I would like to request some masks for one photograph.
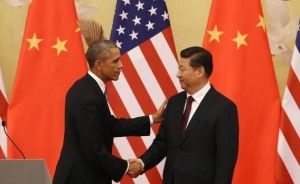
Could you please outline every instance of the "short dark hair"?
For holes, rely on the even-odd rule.
[[[111,48],[118,48],[118,46],[113,42],[109,40],[97,40],[93,42],[92,42],[88,49],[87,50],[86,56],[88,63],[89,67],[91,68],[93,67],[96,60],[106,60],[110,55],[111,54],[110,51]]]
[[[212,74],[213,68],[213,61],[212,63],[213,58],[211,53],[207,50],[201,47],[197,46],[193,46],[185,49],[180,52],[180,56],[183,58],[188,58],[190,59],[190,63],[189,63],[191,67],[196,69],[197,68],[200,66],[203,66],[206,74],[208,78]]]

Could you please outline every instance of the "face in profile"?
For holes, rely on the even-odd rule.
[[[179,61],[178,70],[177,75],[176,75],[179,80],[182,89],[183,89],[190,93],[192,93],[196,87],[197,88],[198,88],[200,80],[201,75],[202,76],[201,72],[202,73],[201,67],[199,67],[196,69],[191,67],[190,64],[190,59],[188,58],[181,58]]]
[[[101,63],[101,69],[102,79],[104,82],[113,80],[114,81],[118,80],[122,69],[123,65],[120,59],[120,50],[117,48],[111,48],[110,51],[111,53],[109,57],[104,61],[100,61]]]

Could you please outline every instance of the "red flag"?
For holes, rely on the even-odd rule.
[[[176,74],[178,65],[176,56],[175,49],[167,8],[164,0],[148,1],[141,2],[137,0],[130,1],[117,0],[117,4],[111,36],[111,40],[115,41],[121,49],[121,59],[124,66],[121,74],[119,80],[110,85],[108,91],[109,102],[113,113],[118,117],[133,117],[155,112],[164,100],[180,90],[179,83],[176,78]],[[134,158],[140,156],[151,144],[159,127],[155,125],[150,136],[138,138],[131,138],[133,137],[115,139],[115,148],[114,153],[124,158]],[[120,182],[125,184],[134,183],[162,183],[162,170],[164,162],[161,162],[158,166],[148,171],[134,180],[128,177],[124,177]]]
[[[8,112],[8,128],[10,135],[23,152],[27,158],[41,158],[45,159],[52,177],[62,144],[64,128],[64,102],[66,92],[73,82],[86,73],[87,67],[75,9],[74,0],[52,0],[48,1],[42,0],[35,0],[30,2],[27,18],[21,50]],[[20,158],[20,153],[10,144],[8,154],[9,158]]]
[[[6,121],[7,115],[8,103],[6,97],[5,89],[4,84],[4,80],[3,82],[1,67],[0,68],[0,122],[1,120],[0,125],[1,129],[0,130],[0,159],[2,159],[6,157],[5,155],[7,155],[7,138],[5,133],[1,125],[2,123],[2,121]]]
[[[299,140],[300,132],[300,22],[299,22],[297,35],[295,45],[286,86],[283,98],[282,104],[281,125],[279,133],[278,144],[278,152],[277,175],[277,180],[278,184],[287,184],[300,183],[300,146],[300,138]]]
[[[0,90],[0,118],[3,120],[5,120],[7,115],[8,103],[1,89]]]
[[[4,130],[2,128],[2,121],[4,121],[6,120],[8,105],[8,103],[2,92],[1,87],[0,89],[0,122],[1,120],[0,125],[1,129],[0,130],[0,159],[1,159],[5,158],[7,147],[7,139]],[[1,70],[0,73],[1,74]],[[0,76],[1,78],[1,75]]]
[[[271,56],[268,43],[260,0],[251,0],[247,1],[235,0],[213,0],[206,30],[204,41],[204,47],[212,52],[214,59],[214,70],[211,79],[213,85],[236,103],[238,108],[240,132],[239,137],[239,150],[238,159],[234,174],[233,183],[242,184],[270,184],[275,183],[275,173],[276,151],[278,132],[280,117],[280,98]]]
[[[1,66],[0,69],[0,119],[5,120],[7,115],[8,103],[6,97],[4,84],[3,80]]]
[[[2,149],[1,144],[0,146],[0,159],[6,159],[6,157]]]
[[[4,121],[6,119],[8,104],[8,103],[1,90],[0,91],[0,119],[1,117]]]

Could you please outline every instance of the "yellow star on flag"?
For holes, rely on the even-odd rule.
[[[249,34],[246,34],[242,35],[238,30],[237,35],[237,37],[233,39],[232,40],[237,43],[237,48],[238,48],[242,45],[247,45],[246,38],[248,35]]]
[[[74,31],[76,32],[80,32],[81,28],[80,30],[80,25],[78,20],[76,21],[78,26],[76,30]]]
[[[215,25],[213,30],[211,31],[207,31],[210,35],[209,43],[210,42],[214,40],[216,40],[219,44],[220,42],[220,35],[221,35],[225,32],[219,31],[218,30],[217,25]]]
[[[35,49],[39,50],[39,46],[37,45],[44,39],[38,39],[36,35],[36,33],[34,33],[32,37],[32,38],[25,39],[30,43],[30,45],[28,49],[29,50],[33,49],[31,48],[37,48]]]
[[[291,176],[296,173],[288,173],[286,167],[280,157],[269,150],[278,150],[277,144],[274,143],[278,140],[278,131],[280,128],[281,100],[278,88],[268,41],[267,32],[268,27],[263,22],[263,18],[266,19],[263,14],[262,8],[264,3],[260,0],[251,0],[247,1],[239,0],[212,0],[209,16],[207,20],[207,28],[204,35],[203,43],[203,47],[209,50],[213,55],[214,70],[212,75],[209,79],[214,86],[235,102],[238,107],[238,117],[239,132],[247,132],[250,134],[240,134],[238,146],[238,161],[236,162],[233,180],[236,184],[269,183],[292,183]],[[206,31],[212,29],[215,24],[225,32],[220,38],[222,43],[210,42],[210,36]],[[250,93],[257,100],[249,100]],[[255,175],[248,176],[251,171],[256,171]],[[256,140],[256,144],[248,144],[246,143]],[[299,162],[295,159],[295,164],[299,167]],[[249,149],[253,150],[253,154],[249,154]],[[257,101],[264,101],[258,105]],[[277,162],[279,157],[281,160],[279,164]],[[265,167],[259,167],[262,163]],[[281,172],[285,175],[277,174]],[[283,178],[286,176],[287,181]],[[255,71],[255,75],[251,74]],[[300,137],[296,137],[298,141]],[[266,31],[263,30],[264,26]],[[270,172],[271,170],[276,172]]]
[[[264,19],[260,14],[259,16],[259,23],[255,26],[260,27],[262,27],[265,32],[265,24]]]
[[[74,32],[78,28],[76,7],[74,5],[74,0],[32,0],[28,12],[27,20],[24,27],[23,41],[20,50],[20,54],[18,62],[18,69],[16,72],[15,81],[11,99],[7,111],[7,118],[12,126],[7,126],[7,131],[13,134],[11,136],[21,141],[20,144],[24,146],[24,151],[27,158],[33,158],[37,155],[45,160],[46,166],[49,171],[50,176],[54,176],[57,161],[62,147],[56,143],[63,141],[63,131],[50,135],[44,131],[51,132],[64,129],[64,113],[62,113],[65,106],[64,100],[62,100],[70,87],[75,81],[86,73],[88,69],[80,32]],[[20,153],[16,150],[12,149],[9,153],[9,158],[16,158],[20,157]],[[36,141],[30,141],[34,132],[40,132]],[[64,61],[72,61],[72,70],[69,70],[70,65]],[[29,137],[23,136],[22,132],[27,132]],[[56,88],[60,90],[48,90]],[[33,122],[44,122],[37,124]],[[48,105],[41,105],[42,102]],[[4,182],[0,178],[0,183]],[[27,49],[31,46],[31,50]],[[4,108],[0,108],[0,112]]]
[[[65,46],[65,45],[67,41],[68,40],[61,41],[58,37],[57,39],[57,43],[51,47],[57,49],[57,56],[63,51],[67,52],[67,50]]]

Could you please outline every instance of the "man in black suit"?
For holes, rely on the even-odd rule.
[[[128,172],[133,172],[140,169],[141,165],[137,163],[132,163],[112,155],[113,138],[123,136],[141,136],[150,134],[150,125],[154,122],[158,122],[162,120],[164,109],[164,102],[158,111],[150,116],[146,116],[129,119],[118,119],[111,115],[106,99],[105,93],[105,83],[109,81],[114,81],[118,80],[123,65],[120,59],[120,51],[116,44],[108,40],[94,41],[89,47],[86,54],[90,70],[87,74],[73,84],[66,95],[65,110],[65,129],[64,140],[62,149],[53,180],[53,184],[111,184],[111,180],[118,181]]]
[[[229,99],[221,94],[210,84],[209,79],[213,69],[212,56],[210,52],[200,47],[190,47],[180,52],[181,58],[179,62],[179,69],[177,76],[183,91],[170,98],[166,107],[164,119],[160,127],[159,132],[149,149],[139,159],[132,159],[131,162],[138,162],[143,161],[145,172],[160,162],[165,156],[166,158],[163,174],[163,184],[231,184],[238,153],[238,115],[236,105]],[[188,123],[182,127],[183,113],[187,107],[187,101],[191,97],[191,111],[187,117]],[[132,173],[132,177],[136,177],[137,173]]]

